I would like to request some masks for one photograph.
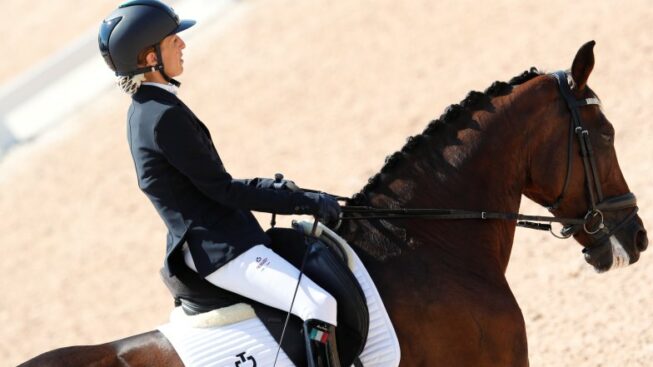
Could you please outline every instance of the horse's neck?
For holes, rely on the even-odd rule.
[[[528,135],[532,119],[525,117],[515,121],[512,116],[526,116],[517,112],[532,109],[532,104],[518,90],[509,95],[492,99],[492,106],[447,124],[440,133],[429,138],[430,142],[422,146],[392,172],[384,175],[376,188],[367,193],[366,198],[371,205],[378,207],[436,208],[507,212],[517,212],[526,178]],[[397,255],[408,256],[445,256],[467,268],[479,269],[489,266],[503,274],[507,266],[514,236],[515,226],[514,221],[492,220],[483,221],[475,220],[403,220],[395,223],[372,222],[348,223],[343,233],[370,256],[371,260],[382,262]]]

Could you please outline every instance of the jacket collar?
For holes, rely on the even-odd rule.
[[[145,81],[140,85],[146,85],[155,86],[167,91],[175,95],[177,95],[179,87],[175,85],[171,84],[165,84]]]
[[[183,104],[180,99],[175,95],[163,89],[156,86],[146,85],[141,85],[137,91],[137,92],[132,95],[132,99],[137,102],[143,102],[154,99],[160,101],[165,101],[171,103],[184,105]]]
[[[137,92],[132,95],[133,102],[142,103],[152,100],[180,106],[192,116],[195,120],[200,121],[199,119],[188,106],[187,106],[175,95],[163,89],[156,86],[145,85],[141,85],[137,91]]]

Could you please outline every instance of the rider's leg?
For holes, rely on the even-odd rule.
[[[205,277],[207,281],[221,288],[244,296],[266,305],[286,311],[289,309],[299,274],[299,270],[264,245],[257,245],[224,265],[214,272]],[[318,319],[336,326],[337,303],[333,297],[303,274],[293,307],[291,312],[303,320]],[[190,252],[184,244],[183,254],[185,262],[192,270],[197,271]]]
[[[298,269],[264,245],[257,245],[235,258],[204,278],[219,287],[244,296],[272,307],[287,311],[290,307],[299,274]],[[303,274],[291,312],[306,322],[304,326],[309,358],[309,366],[339,366],[335,341],[335,326],[337,322],[337,303],[333,297],[310,279]],[[190,251],[185,243],[183,249],[184,259],[187,266],[196,271]]]

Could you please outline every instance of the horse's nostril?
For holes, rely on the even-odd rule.
[[[637,233],[636,237],[636,241],[635,243],[639,251],[645,251],[648,245],[648,243],[647,232],[644,230],[642,230]]]

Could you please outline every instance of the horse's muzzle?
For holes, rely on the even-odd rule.
[[[636,233],[635,242],[637,249],[641,252],[645,251],[647,249],[648,243],[647,233],[646,230],[642,229]]]
[[[640,218],[636,215],[619,225],[617,229],[602,237],[589,246],[583,249],[585,260],[599,272],[605,272],[612,269],[623,267],[638,262],[641,252],[647,249],[648,243],[647,233]]]
[[[614,261],[613,257],[612,248],[610,241],[605,240],[600,243],[583,249],[583,253],[585,261],[593,267],[598,272],[605,272],[611,269]]]

